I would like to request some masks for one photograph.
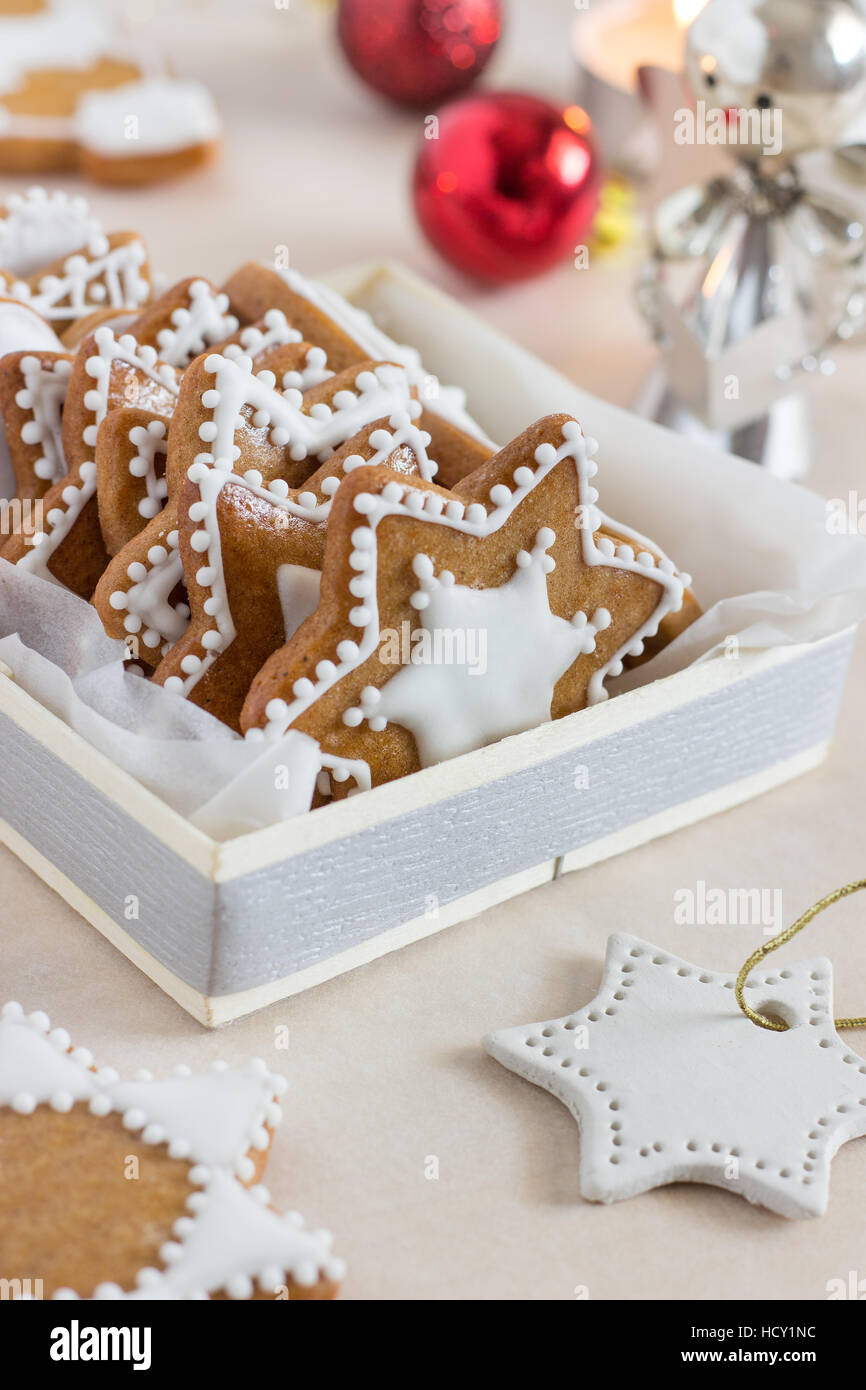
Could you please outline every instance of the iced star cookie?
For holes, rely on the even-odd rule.
[[[0,408],[21,498],[41,498],[52,484],[69,483],[61,436],[61,423],[74,358],[71,354],[45,353],[8,355],[0,361]],[[238,319],[230,313],[227,298],[201,278],[191,278],[174,285],[139,316],[133,316],[132,334],[140,348],[157,348],[165,365],[181,369],[209,345],[218,343],[237,332]],[[109,554],[113,554],[161,508],[153,505],[163,489],[162,476],[153,477],[153,467],[138,473],[144,466],[144,455],[128,452],[129,439],[118,435],[108,423],[119,399],[116,394],[108,399],[106,424],[112,442],[119,442],[117,455],[111,454],[109,438],[96,444],[97,485],[100,528]],[[156,452],[150,463],[164,459],[164,449]],[[150,447],[157,428],[142,442]],[[137,430],[143,421],[134,419],[128,428]],[[167,405],[164,400],[160,408],[164,417]]]
[[[75,252],[20,279],[0,269],[6,288],[6,294],[27,303],[61,332],[84,315],[100,309],[139,310],[151,297],[151,278],[147,249],[137,233],[119,232],[106,236],[99,232]]]
[[[88,600],[108,562],[98,516],[96,448],[99,429],[110,410],[132,404],[168,419],[178,398],[179,369],[160,361],[153,346],[141,346],[129,335],[116,336],[104,326],[80,346],[69,378],[62,421],[62,442],[68,473],[48,490],[43,500],[45,526],[32,538],[14,534],[3,549],[3,558],[31,572],[59,583]]]
[[[317,605],[328,518],[333,498],[343,478],[365,464],[386,466],[392,471],[431,479],[436,469],[428,454],[429,436],[414,425],[405,411],[367,426],[333,454],[299,489],[290,489],[282,477],[266,485],[258,471],[232,472],[199,461],[193,464],[181,491],[179,545],[192,620],[182,638],[173,645],[157,669],[153,680],[199,704],[234,729],[239,729],[241,711],[252,680],[269,656],[287,641]]]
[[[258,1061],[238,1068],[217,1062],[209,1072],[196,1075],[184,1066],[162,1081],[143,1070],[125,1082],[110,1068],[95,1068],[90,1052],[71,1046],[69,1036],[40,1013],[25,1015],[19,1004],[6,1004],[0,1017],[0,1274],[11,1289],[37,1286],[42,1298],[117,1300],[255,1299],[280,1301],[333,1299],[344,1274],[343,1262],[331,1254],[329,1232],[305,1229],[300,1215],[277,1213],[259,1182],[287,1084]]]
[[[243,317],[254,321],[271,309],[280,309],[305,338],[322,346],[334,371],[357,364],[366,359],[390,360],[404,366],[424,411],[418,423],[431,435],[432,452],[439,465],[439,482],[449,487],[484,462],[496,448],[465,409],[465,394],[460,388],[440,385],[438,378],[425,368],[417,351],[394,341],[375,324],[369,315],[354,306],[329,287],[309,279],[292,269],[274,269],[252,262],[241,267],[223,287],[235,308]]]
[[[367,425],[396,412],[417,410],[404,370],[393,365],[372,363],[334,375],[327,366],[323,350],[301,341],[268,348],[252,360],[232,344],[222,352],[199,356],[184,375],[169,435],[165,478],[168,497],[165,508],[108,565],[92,598],[110,636],[137,638],[142,659],[155,665],[165,647],[184,635],[190,612],[184,600],[179,607],[175,590],[184,577],[179,545],[179,490],[195,461],[259,475],[265,487],[277,481],[288,489],[300,488],[321,461]]]
[[[141,660],[156,665],[164,647],[182,637],[189,620],[189,607],[177,590],[184,577],[178,546],[178,490],[197,456],[212,462],[214,441],[232,463],[243,458],[243,471],[257,471],[266,484],[279,479],[289,486],[300,486],[315,467],[300,444],[271,413],[290,410],[297,429],[304,418],[318,416],[321,439],[332,435],[339,446],[373,412],[409,406],[409,389],[398,368],[389,386],[369,395],[360,410],[346,410],[347,391],[357,373],[331,374],[321,348],[297,340],[296,331],[291,331],[292,341],[272,343],[271,338],[283,338],[281,322],[245,330],[220,353],[203,354],[184,374],[165,464],[166,506],[109,563],[92,598],[110,637],[136,638]],[[234,406],[234,415],[218,411],[214,363],[222,363],[235,384],[234,396],[221,398]],[[243,341],[254,347],[268,343],[253,359],[242,352]],[[344,406],[331,410],[336,398],[341,398]]]
[[[332,506],[318,609],[257,675],[243,710],[242,728],[278,734],[295,727],[316,739],[333,771],[336,794],[385,782],[606,699],[606,681],[620,674],[626,661],[641,658],[648,640],[668,641],[700,612],[687,587],[689,581],[653,543],[602,516],[596,505],[594,449],[567,415],[543,418],[451,491],[379,468],[359,468],[343,481]]]

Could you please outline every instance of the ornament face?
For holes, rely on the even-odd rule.
[[[760,161],[768,148],[766,133],[771,116],[778,124],[782,160],[787,161],[809,150],[841,143],[846,129],[866,105],[866,18],[845,0],[710,0],[687,31],[686,72],[695,94],[708,108],[725,110],[739,128],[731,133],[732,151],[742,158]],[[748,124],[730,113],[740,110],[753,113]],[[765,128],[762,138],[757,127],[761,119]]]
[[[826,1210],[831,1159],[844,1141],[866,1134],[866,1061],[849,1049],[836,1032],[832,1009],[832,971],[828,960],[813,960],[754,975],[745,996],[752,1008],[782,1017],[789,1027],[785,1033],[770,1032],[750,1022],[735,1003],[735,976],[707,971],[629,935],[610,937],[600,993],[589,1005],[563,1018],[495,1032],[485,1039],[486,1050],[505,1066],[560,1098],[581,1126],[580,1190],[587,1199],[611,1203],[675,1181],[695,1181],[723,1187],[786,1217],[818,1216]]]
[[[413,190],[415,208],[422,228],[439,251],[456,266],[483,280],[505,282],[526,278],[545,270],[575,252],[589,230],[599,199],[599,168],[587,116],[576,107],[564,113],[545,101],[519,92],[469,96],[440,112],[437,138],[423,139],[415,170]]]

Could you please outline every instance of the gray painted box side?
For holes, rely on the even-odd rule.
[[[600,739],[580,749],[369,828],[337,842],[221,885],[213,973],[208,993],[216,996],[284,977],[424,914],[433,895],[442,906],[497,881],[614,833],[623,828],[788,759],[830,738],[836,721],[852,644],[848,635],[777,668]],[[587,768],[587,786],[576,787],[576,763]]]
[[[853,638],[845,635],[774,669],[546,761],[218,886],[187,864],[133,818],[5,716],[0,716],[4,771],[0,786],[0,816],[158,961],[195,990],[213,996],[233,993],[285,977],[424,914],[432,894],[444,905],[506,877],[597,840],[655,814],[781,762],[828,739],[833,731]],[[127,920],[123,909],[131,894],[138,900],[138,917]],[[575,787],[575,766],[587,766],[588,786]]]

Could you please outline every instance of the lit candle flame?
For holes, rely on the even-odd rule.
[[[708,0],[673,0],[674,18],[679,27],[684,28],[688,27],[704,7]]]

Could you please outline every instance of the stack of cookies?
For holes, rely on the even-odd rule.
[[[0,404],[22,521],[0,550],[3,559],[94,604],[119,653],[172,698],[191,701],[249,739],[279,738],[291,728],[311,736],[321,748],[318,802],[367,789],[606,699],[608,682],[672,641],[699,613],[688,580],[651,540],[599,511],[595,447],[569,415],[548,415],[499,449],[465,412],[462,391],[440,386],[413,349],[397,345],[366,316],[329,289],[289,270],[246,264],[219,289],[202,277],[187,278],[153,299],[146,250],[130,233],[105,238],[81,205],[36,194],[0,211],[0,263],[7,296],[0,300]],[[22,264],[24,244],[45,247],[45,265]],[[15,233],[24,218],[42,237]]]

